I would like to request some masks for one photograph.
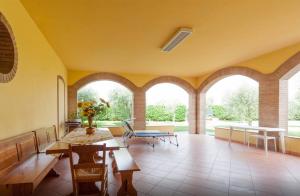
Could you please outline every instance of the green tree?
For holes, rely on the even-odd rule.
[[[132,106],[133,108],[132,101],[132,96],[130,92],[126,90],[121,89],[117,88],[119,89],[113,89],[109,94],[109,102],[111,106],[110,109],[110,119],[113,120],[123,120],[128,119],[132,117]]]
[[[300,89],[298,89],[298,92],[297,90],[296,95],[294,99],[289,101],[289,109],[288,114],[289,120],[300,120]]]
[[[97,93],[91,89],[87,88],[83,88],[79,90],[77,94],[77,100],[78,102],[89,101],[94,101],[98,102]],[[81,116],[80,117],[82,122],[85,122],[87,119],[87,117]],[[94,118],[97,119],[97,116]]]
[[[246,86],[244,86],[240,88],[227,98],[225,107],[229,114],[231,114],[236,120],[245,121],[250,125],[252,124],[252,121],[258,119],[258,90],[255,88],[250,87]]]
[[[172,109],[162,104],[158,104],[160,105],[148,105],[146,109],[146,119],[152,121],[172,121],[173,117],[173,114]]]
[[[187,107],[186,106],[182,104],[179,104],[175,106],[175,121],[178,122],[182,122],[186,120]]]
[[[228,109],[224,106],[220,105],[211,105],[210,108],[212,112],[213,117],[215,117],[219,119],[220,120],[234,120],[234,116],[233,115],[229,113]]]
[[[97,93],[91,89],[85,88],[83,88],[79,90],[77,94],[77,99],[79,102],[86,101],[97,101],[98,103]]]

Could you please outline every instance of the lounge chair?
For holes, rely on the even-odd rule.
[[[125,130],[124,134],[123,135],[123,140],[125,145],[128,146],[128,140],[132,138],[132,137],[147,138],[152,138],[152,143],[147,143],[150,144],[154,149],[155,145],[155,140],[158,139],[162,141],[166,142],[166,136],[169,140],[170,144],[173,144],[177,146],[177,147],[179,146],[177,136],[176,134],[163,131],[155,130],[134,130],[130,124],[126,119],[124,122],[123,120],[123,126]],[[170,139],[173,137],[174,137],[176,142],[175,143]]]

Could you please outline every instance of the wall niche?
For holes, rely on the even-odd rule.
[[[16,73],[17,69],[17,50],[16,46],[15,39],[10,26],[4,16],[0,13],[0,83],[6,83],[12,80],[14,77]]]

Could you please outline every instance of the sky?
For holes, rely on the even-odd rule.
[[[121,89],[127,91],[131,93],[131,91],[122,85],[116,82],[104,80],[105,81],[100,81],[92,82],[82,87],[79,91],[82,89],[90,89],[96,92],[97,92],[99,99],[100,97],[106,100],[108,100],[108,96],[111,91],[116,88]]]
[[[244,85],[248,85],[255,88],[259,88],[259,84],[254,80],[250,78],[240,75],[235,75],[223,79],[214,84],[207,92],[206,95],[206,100],[212,101],[212,104],[222,104],[225,97],[233,92],[237,89]],[[300,72],[296,74],[288,80],[289,92],[288,90],[289,100],[290,100],[294,98],[297,91],[300,90]]]
[[[168,105],[184,104],[184,105],[188,106],[188,102],[189,96],[187,92],[185,90],[178,86],[173,84],[167,83],[161,83],[151,87],[146,93],[146,104],[149,105],[153,105],[161,103]]]
[[[297,91],[300,90],[300,71],[297,73],[292,77],[288,80],[289,91],[288,92],[289,100],[293,99],[295,96]]]
[[[188,93],[180,87],[176,85],[168,83],[162,83],[152,86],[146,93],[146,104],[149,105],[153,105],[162,103],[163,104],[170,105],[183,104],[187,106],[188,106]],[[99,97],[104,98],[106,101],[108,98],[108,96],[111,90],[117,88],[131,92],[131,91],[122,85],[118,83],[110,81],[104,81],[99,81],[90,83],[81,88],[82,89],[88,89],[96,91]]]
[[[207,91],[206,96],[206,100],[212,104],[222,104],[225,97],[241,87],[245,85],[258,89],[259,85],[256,81],[250,78],[240,75],[236,75],[228,77],[227,77],[217,82]]]

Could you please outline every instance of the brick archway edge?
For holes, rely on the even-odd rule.
[[[234,75],[242,75],[250,78],[260,83],[263,78],[263,74],[259,72],[249,68],[245,67],[228,67],[219,70],[210,75],[200,86],[197,90],[197,120],[197,133],[205,133],[206,121],[206,116],[205,112],[206,104],[206,94],[207,90],[217,82],[225,78],[226,77]]]
[[[259,125],[269,127],[281,127],[287,130],[288,118],[288,85],[287,79],[300,70],[300,51],[295,54],[279,66],[273,73],[269,74],[263,74],[259,72],[249,68],[245,67],[228,67],[217,71],[210,75],[200,86],[197,90],[197,133],[205,133],[205,94],[208,89],[214,84],[218,81],[226,77],[233,75],[243,75],[255,80],[259,83]]]
[[[97,73],[89,75],[79,80],[74,84],[68,87],[68,108],[69,114],[75,112],[77,109],[77,91],[82,87],[89,83],[96,81],[103,80],[108,80],[112,81],[117,82],[123,85],[133,92],[134,112],[133,110],[134,120],[134,125],[136,129],[145,129],[145,105],[146,107],[145,93],[147,89],[156,84],[163,83],[172,83],[181,87],[188,92],[189,96],[189,123],[190,127],[189,128],[190,132],[194,133],[196,130],[196,90],[187,82],[179,78],[171,76],[165,76],[156,78],[152,80],[147,83],[142,87],[138,87],[131,82],[127,79],[119,75],[111,73],[104,72],[102,73]]]
[[[169,83],[174,84],[180,87],[186,91],[189,95],[189,107],[188,114],[189,132],[192,133],[196,133],[196,108],[196,89],[190,84],[186,81],[180,78],[173,76],[163,76],[152,79],[148,82],[141,88],[143,88],[144,96],[147,90],[148,90],[155,85],[163,83]]]
[[[188,93],[195,93],[195,88],[190,84],[186,81],[180,78],[173,76],[163,76],[152,79],[143,86],[144,91],[146,92],[148,89],[157,84],[164,83],[171,83],[176,85],[182,88]]]
[[[74,84],[68,87],[68,108],[69,113],[76,111],[77,95],[77,90],[83,86],[93,81],[104,80],[109,80],[117,82],[123,85],[132,91],[134,95],[134,108],[135,128],[140,129],[145,129],[145,107],[146,103],[145,96],[145,92],[154,85],[161,83],[171,83],[179,86],[189,93],[189,109],[190,107],[189,117],[190,131],[192,132],[203,133],[205,129],[205,115],[204,111],[205,105],[205,94],[208,89],[219,80],[232,75],[243,75],[259,82],[259,120],[260,126],[280,127],[287,128],[287,115],[288,111],[287,106],[287,79],[293,74],[300,70],[300,52],[298,52],[281,65],[272,74],[264,74],[246,67],[228,67],[217,71],[209,76],[200,86],[196,91],[187,81],[173,76],[164,76],[156,78],[148,82],[142,87],[137,87],[132,82],[125,78],[116,74],[110,73],[98,73],[89,75],[81,79]]]
[[[222,79],[229,76],[236,75],[242,75],[250,78],[258,82],[264,77],[264,74],[250,68],[244,67],[226,67],[228,68],[224,68],[217,71],[212,74],[203,82],[202,83],[198,89],[198,93],[206,93],[207,90],[217,82]]]
[[[99,73],[91,74],[79,80],[74,84],[70,86],[68,86],[68,113],[71,114],[77,111],[77,91],[82,87],[88,84],[89,83],[102,80],[107,80],[116,82],[120,84],[121,84],[127,88],[133,93],[133,97],[134,101],[133,100],[134,105],[134,109],[133,114],[137,113],[136,112],[136,108],[135,104],[139,102],[136,102],[136,98],[139,94],[139,88],[126,78],[116,74],[104,72]],[[138,121],[142,121],[140,119],[136,119],[137,123],[135,121],[135,125],[139,125]],[[137,128],[142,128],[138,126]]]
[[[134,92],[136,89],[137,88],[136,85],[131,82],[131,81],[124,77],[116,74],[105,72],[100,72],[102,73],[97,73],[86,76],[82,78],[72,85],[70,87],[77,91],[78,90],[82,87],[92,82],[103,80],[107,80],[116,82],[121,84],[127,88],[134,93]]]

